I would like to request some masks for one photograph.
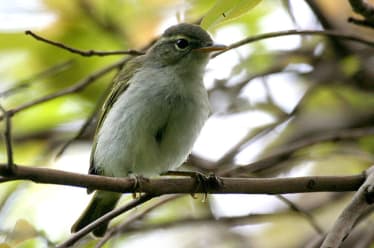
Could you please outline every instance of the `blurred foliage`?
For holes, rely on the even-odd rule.
[[[201,22],[201,26],[206,29],[207,29],[215,24],[219,23],[223,21],[228,21],[238,17],[246,13],[257,5],[262,0],[243,0],[229,1],[219,0],[215,3],[214,7],[209,10],[204,16]]]
[[[219,121],[228,122],[239,116],[251,116],[242,123],[233,123],[231,128],[222,130],[218,127],[204,144],[230,152],[233,142],[224,140],[227,136],[239,137],[236,131],[241,130],[243,135],[234,143],[238,144],[231,157],[220,164],[218,158],[203,154],[214,166],[235,167],[269,155],[296,142],[306,142],[314,137],[341,130],[348,133],[351,129],[374,127],[373,47],[320,36],[278,38],[249,44],[216,57],[213,62],[216,67],[206,73],[216,73],[207,84],[212,103],[213,115],[218,126]],[[44,37],[79,49],[105,51],[143,48],[151,42],[169,25],[183,21],[196,23],[202,21],[219,43],[230,43],[249,36],[266,32],[298,28],[313,29],[324,27],[373,39],[374,31],[345,22],[352,13],[347,0],[320,1],[280,1],[160,0],[146,1],[116,0],[34,1],[36,12],[53,14],[53,20],[31,30]],[[240,204],[219,201],[221,196],[214,196],[218,203],[210,198],[205,202],[185,196],[157,208],[130,226],[133,231],[112,238],[106,247],[120,247],[131,244],[154,245],[161,243],[166,247],[238,247],[301,247],[319,237],[306,219],[275,198],[256,209],[256,196],[242,196]],[[61,160],[55,161],[54,156],[61,145],[78,132],[82,124],[95,110],[116,72],[112,71],[80,91],[36,105],[16,113],[12,119],[12,132],[15,162],[24,165],[48,166],[65,170],[85,172],[88,164],[88,153],[93,127],[77,141],[82,146],[72,146]],[[108,65],[120,60],[123,56],[83,57],[35,40],[19,29],[0,31],[0,104],[7,109],[13,109],[69,87]],[[0,247],[50,247],[68,238],[70,226],[83,208],[87,199],[84,190],[20,182],[7,182],[0,185]],[[360,173],[373,163],[374,141],[373,135],[364,135],[360,139],[334,139],[304,147],[273,166],[261,172],[258,176],[334,175],[346,175]],[[312,215],[326,233],[337,216],[350,199],[351,194],[318,193],[292,195],[291,201]],[[239,205],[246,207],[244,222],[190,224],[196,219],[210,217],[215,218],[238,216],[235,210]],[[346,248],[365,235],[372,217],[368,216],[355,235],[347,240]],[[112,224],[117,224],[150,205],[146,204],[114,220]],[[79,242],[78,247],[93,247],[97,241],[88,237]],[[0,162],[6,161],[5,145],[0,143]],[[61,70],[50,71],[55,66],[73,60]],[[261,218],[248,218],[247,214],[264,213]],[[176,223],[174,227],[162,228],[165,223]],[[156,226],[153,230],[141,231],[149,225]],[[12,94],[2,95],[5,91],[17,88]],[[36,76],[43,71],[51,72],[47,76]],[[259,113],[272,121],[260,120]],[[26,16],[24,21],[34,22]],[[127,202],[130,197],[124,197],[122,201]],[[22,8],[15,3],[13,8]],[[199,169],[204,166],[194,165]]]

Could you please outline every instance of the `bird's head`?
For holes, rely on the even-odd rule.
[[[177,64],[181,66],[187,66],[200,65],[205,66],[208,60],[210,52],[223,50],[227,47],[214,44],[212,39],[209,34],[198,25],[182,23],[177,25],[169,27],[155,44],[151,48],[147,54],[148,60],[149,61],[161,67],[173,65]]]

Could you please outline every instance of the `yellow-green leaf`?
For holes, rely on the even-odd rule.
[[[234,0],[230,1],[224,0],[217,0],[216,4],[210,9],[204,17],[201,23],[201,26],[206,29],[212,26],[221,22],[230,20],[238,17],[246,13],[251,9],[257,5],[262,0]]]

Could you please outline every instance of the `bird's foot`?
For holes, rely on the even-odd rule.
[[[132,195],[133,199],[136,199],[142,194],[138,191],[141,191],[142,187],[142,181],[147,180],[147,178],[146,178],[141,175],[136,175],[133,174],[129,175],[129,177],[134,180],[133,189]]]
[[[213,173],[206,175],[200,172],[186,171],[168,171],[166,172],[161,174],[161,175],[182,176],[188,176],[194,178],[196,182],[196,186],[194,192],[191,193],[191,196],[196,199],[195,195],[199,190],[201,188],[204,195],[203,200],[205,202],[207,198],[207,194],[213,189],[216,189],[224,185],[221,179]]]

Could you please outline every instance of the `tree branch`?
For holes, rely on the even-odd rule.
[[[119,55],[131,55],[135,56],[142,55],[145,53],[140,51],[135,50],[131,50],[111,51],[106,51],[84,50],[80,50],[66,45],[62,43],[50,40],[42,37],[36,34],[29,30],[28,30],[24,32],[26,33],[24,34],[32,36],[35,39],[43,42],[63,49],[68,51],[72,53],[79,54],[79,55],[87,57],[92,56],[98,56]]]
[[[348,236],[353,227],[361,216],[366,213],[374,210],[374,166],[373,166],[367,170],[367,176],[365,181],[354,195],[350,203],[343,211],[326,237],[321,247],[324,248],[335,248],[340,247],[343,242]]]
[[[370,46],[374,46],[374,41],[367,40],[353,35],[347,34],[332,30],[287,30],[283,31],[280,31],[267,33],[246,38],[240,41],[234,43],[230,45],[225,50],[216,53],[211,56],[215,57],[223,53],[246,44],[254,42],[265,39],[293,35],[312,35],[329,36],[360,43]]]
[[[337,192],[354,191],[358,189],[365,179],[365,175],[342,176],[316,176],[304,177],[282,178],[234,178],[220,177],[222,185],[216,186],[206,187],[197,182],[194,178],[187,177],[179,178],[161,178],[147,179],[149,178],[138,179],[139,183],[136,192],[148,193],[153,195],[174,194],[206,193],[223,194],[280,194],[291,193],[314,192],[327,192],[325,191]],[[135,178],[117,178],[68,172],[52,169],[23,166],[17,166],[13,175],[6,177],[7,164],[0,164],[0,173],[7,181],[18,180],[30,180],[37,183],[55,184],[62,185],[83,187],[125,193],[130,193],[134,192]]]

